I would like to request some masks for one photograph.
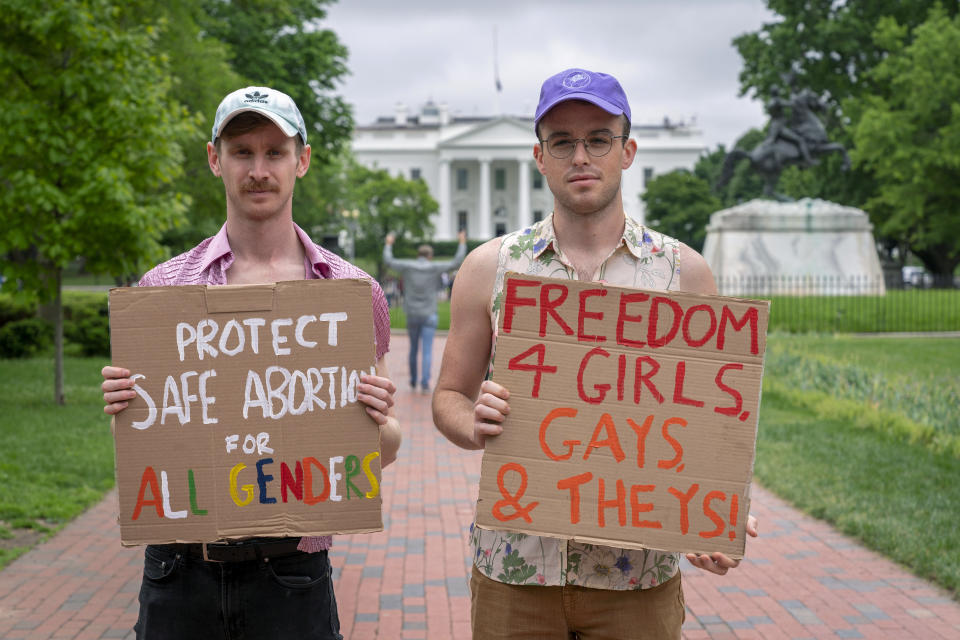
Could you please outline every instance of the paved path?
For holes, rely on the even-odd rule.
[[[960,606],[941,591],[910,575],[894,564],[862,548],[819,521],[803,516],[758,486],[752,508],[761,521],[761,538],[749,542],[747,558],[739,569],[722,578],[685,567],[683,580],[688,610],[683,637],[791,639],[820,638],[960,639]],[[332,554],[343,634],[350,640],[447,639],[470,640],[466,540],[479,478],[480,455],[457,449],[434,431],[430,417],[429,396],[402,391],[397,404],[406,436],[399,462],[384,471],[385,532],[338,537]],[[0,572],[0,638],[129,638],[136,614],[143,550],[120,547],[114,492],[60,533]],[[404,361],[408,344],[404,335],[394,335],[391,367],[396,380],[405,380]],[[438,337],[436,353],[442,350],[442,337]]]

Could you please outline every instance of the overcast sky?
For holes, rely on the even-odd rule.
[[[518,0],[342,0],[331,6],[323,26],[334,30],[349,50],[348,66],[351,72],[339,91],[353,106],[357,125],[371,124],[378,116],[392,116],[396,102],[405,102],[413,113],[428,99],[448,105],[453,114],[487,116],[499,113],[532,117],[543,79],[572,66],[610,73],[621,80],[631,104],[634,124],[659,124],[665,116],[676,122],[695,118],[711,149],[721,142],[728,147],[749,128],[765,124],[761,103],[748,97],[738,97],[741,58],[730,42],[739,34],[754,31],[774,18],[761,0],[558,0],[527,2]],[[494,29],[502,93],[496,94],[494,77]]]

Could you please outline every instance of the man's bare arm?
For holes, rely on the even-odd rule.
[[[714,277],[710,268],[705,259],[697,252],[685,244],[681,244],[680,255],[679,290],[684,292],[717,295],[718,291]]]
[[[495,239],[477,248],[467,256],[455,279],[451,297],[451,325],[443,355],[441,369],[433,398],[433,413],[435,425],[453,443],[465,449],[483,449],[485,436],[499,434],[500,428],[498,424],[509,409],[506,403],[506,390],[490,381],[484,382],[489,360],[492,337],[490,301],[495,280],[500,239]],[[481,383],[485,389],[481,395]]]

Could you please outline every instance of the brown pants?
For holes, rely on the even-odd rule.
[[[635,591],[616,591],[573,586],[520,586],[501,583],[486,577],[474,567],[470,583],[471,588],[473,640],[516,639],[539,640],[568,640],[573,637],[582,640],[680,640],[685,611],[680,574],[654,588]]]

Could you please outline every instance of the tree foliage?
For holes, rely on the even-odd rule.
[[[874,87],[874,93],[849,100],[843,104],[854,120],[853,135],[856,145],[852,159],[876,175],[878,188],[867,204],[868,208],[879,213],[882,221],[881,234],[904,238],[911,251],[935,274],[951,275],[960,262],[960,94],[960,14],[950,18],[942,7],[935,7],[926,22],[912,29],[891,18],[881,20],[875,33],[876,45],[889,51],[889,55],[865,75]]]
[[[658,176],[649,183],[642,197],[646,205],[646,214],[652,228],[681,240],[697,251],[702,251],[706,233],[706,226],[710,215],[721,208],[719,199],[711,192],[710,185],[704,180],[693,173],[680,169]]]
[[[880,0],[839,2],[835,0],[767,0],[767,5],[778,16],[754,32],[741,35],[733,41],[745,63],[740,75],[741,95],[752,93],[763,99],[769,98],[772,85],[783,85],[783,74],[794,73],[797,87],[807,87],[824,97],[828,110],[823,119],[830,138],[852,148],[858,115],[847,106],[870,95],[886,96],[888,79],[870,72],[891,54],[890,41],[873,37],[881,25],[892,20],[902,29],[904,47],[916,36],[915,28],[924,22],[938,0]],[[786,170],[781,178],[781,191],[796,196],[819,197],[867,209],[883,244],[889,247],[901,245],[901,237],[886,235],[895,230],[885,224],[892,212],[888,207],[878,211],[871,210],[881,186],[872,166],[861,161],[849,172],[838,171],[838,160],[829,157],[818,166],[804,171]],[[954,1],[943,5],[946,16],[955,17],[960,9],[960,4]]]
[[[437,211],[438,205],[431,195],[425,182],[421,180],[410,180],[400,176],[392,176],[384,169],[366,167],[351,161],[346,167],[346,198],[343,209],[349,211],[355,209],[359,212],[356,222],[356,254],[377,261],[379,278],[382,274],[381,258],[384,239],[389,232],[397,236],[397,248],[401,251],[405,243],[425,241],[434,232],[429,216]]]
[[[156,29],[148,25],[126,28],[120,10],[109,0],[67,0],[44,4],[29,0],[7,0],[0,15],[0,84],[5,87],[6,103],[0,114],[0,207],[4,220],[0,228],[0,244],[6,288],[34,292],[43,300],[59,300],[61,272],[71,262],[82,256],[92,271],[122,276],[136,272],[162,254],[159,235],[186,212],[187,199],[173,187],[182,170],[181,142],[196,130],[186,111],[170,97],[171,81],[164,58],[155,53]],[[58,346],[62,346],[62,323],[57,326]],[[62,387],[56,390],[57,399],[62,401]]]

